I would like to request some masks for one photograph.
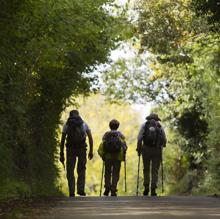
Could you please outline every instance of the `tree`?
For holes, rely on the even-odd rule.
[[[56,181],[58,172],[54,163],[54,155],[56,151],[57,139],[56,130],[58,126],[61,113],[66,106],[71,95],[88,94],[92,85],[97,79],[90,73],[100,63],[106,62],[110,50],[116,47],[118,42],[123,38],[123,33],[118,31],[122,26],[126,29],[125,17],[110,12],[114,9],[113,1],[100,0],[96,1],[89,0],[83,1],[68,0],[62,1],[34,1],[28,0],[22,1],[11,0],[1,1],[0,22],[1,32],[0,51],[0,66],[1,124],[1,143],[0,152],[2,156],[0,180],[2,186],[1,195],[11,196],[20,194],[47,195],[57,192]]]
[[[129,79],[129,84],[140,84],[140,86],[135,86],[131,90],[125,89],[125,93],[119,89],[120,98],[124,98],[131,97],[132,102],[136,100],[135,96],[156,102],[160,107],[156,109],[161,113],[163,112],[164,118],[174,133],[178,132],[184,140],[179,141],[179,145],[186,156],[190,167],[194,176],[188,181],[188,185],[185,192],[190,192],[202,189],[207,191],[211,189],[207,185],[203,187],[201,182],[206,181],[207,172],[211,175],[216,175],[212,167],[215,162],[215,168],[219,161],[218,157],[219,143],[215,142],[215,147],[210,140],[210,135],[213,139],[213,129],[218,129],[216,124],[217,120],[210,116],[217,112],[215,107],[220,101],[213,96],[219,93],[219,63],[217,60],[219,57],[219,35],[216,29],[218,25],[218,1],[202,1],[179,0],[175,1],[159,0],[139,1],[139,19],[137,29],[138,36],[140,40],[140,51],[147,54],[151,53],[145,72],[137,70],[132,72]],[[118,67],[117,64],[110,70],[110,75],[116,76],[115,80],[119,79],[121,84],[126,83],[126,75],[130,72],[127,67],[123,69]],[[111,95],[117,94],[118,90],[111,89]],[[215,161],[206,165],[211,156]],[[215,183],[215,187],[219,192],[219,187]],[[208,5],[208,9],[204,11],[205,5]],[[135,77],[141,73],[142,77]],[[123,61],[120,61],[120,67]]]

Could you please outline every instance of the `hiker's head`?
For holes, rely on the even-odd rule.
[[[69,114],[69,117],[79,116],[79,111],[77,110],[71,110]]]
[[[154,119],[156,121],[161,121],[161,120],[158,115],[159,114],[153,113],[152,113],[145,118],[148,120]]]
[[[119,121],[118,121],[115,119],[114,119],[109,122],[109,126],[111,130],[117,130],[120,124]]]

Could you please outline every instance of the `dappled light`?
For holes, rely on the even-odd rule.
[[[72,214],[88,217],[123,218],[200,218],[219,218],[219,206],[216,202],[220,194],[220,25],[220,0],[57,0],[26,1],[12,0],[1,0],[0,5],[0,140],[0,217],[21,218],[27,209],[27,218],[46,209],[51,209],[59,218],[72,218]],[[58,210],[66,210],[66,217],[61,214]],[[108,124],[113,119],[113,126]],[[87,149],[85,142],[87,136]],[[73,171],[76,179],[75,184]]]

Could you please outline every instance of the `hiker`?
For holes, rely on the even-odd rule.
[[[88,136],[89,142],[89,147],[90,145],[88,157],[90,161],[93,157],[93,140],[90,128],[82,119],[79,114],[78,110],[73,110],[69,113],[69,117],[63,128],[60,149],[60,162],[64,164],[65,159],[64,156],[64,150],[65,138],[66,140],[66,162],[67,176],[69,191],[69,196],[74,198],[75,194],[75,182],[74,171],[77,157],[78,158],[77,167],[77,172],[78,176],[77,183],[77,194],[81,196],[85,196],[86,194],[84,190],[85,188],[86,163],[87,162],[86,155],[87,147],[86,140],[86,136]]]
[[[151,113],[150,115],[146,117],[146,122],[142,125],[138,135],[137,144],[137,148],[138,156],[142,155],[144,169],[143,167],[144,181],[144,191],[142,195],[147,196],[149,192],[150,179],[151,177],[151,196],[157,196],[156,189],[157,189],[158,175],[159,170],[161,161],[162,161],[162,151],[164,146],[165,148],[166,144],[166,138],[164,130],[161,125],[159,121],[161,121],[157,114],[155,113]],[[150,169],[150,165],[151,167],[151,172]]]
[[[114,119],[110,121],[109,125],[110,131],[107,131],[104,135],[102,139],[102,142],[99,147],[98,152],[98,153],[103,160],[105,167],[105,190],[103,195],[108,196],[110,191],[111,191],[111,196],[117,196],[117,185],[119,178],[121,165],[121,161],[125,161],[126,152],[127,148],[124,135],[119,131],[116,129],[118,129],[120,124],[117,120]]]

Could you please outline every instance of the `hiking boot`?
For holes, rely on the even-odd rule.
[[[77,194],[81,196],[86,196],[86,194],[83,190],[83,192],[78,192]]]
[[[109,190],[105,190],[103,194],[104,196],[108,196],[110,191]]]
[[[144,196],[148,196],[149,190],[150,189],[145,189],[143,193]]]
[[[116,191],[111,191],[111,196],[117,196],[117,195]]]
[[[76,194],[73,193],[69,194],[69,197],[75,197],[75,195]]]
[[[156,189],[151,189],[151,196],[157,196]]]

